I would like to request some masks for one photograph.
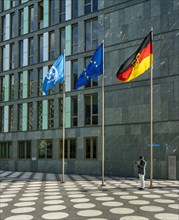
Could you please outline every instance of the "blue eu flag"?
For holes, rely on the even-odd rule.
[[[102,74],[103,74],[103,42],[97,49],[94,54],[90,62],[86,68],[86,69],[83,70],[78,79],[75,85],[75,90],[76,90],[80,87],[89,84],[91,78],[97,77],[98,76]]]
[[[55,87],[55,85],[59,82],[63,82],[64,80],[64,54],[62,54],[62,55],[58,57],[58,58],[50,69],[46,76],[45,76],[42,86],[42,90],[47,96],[48,94],[48,90],[49,90]]]

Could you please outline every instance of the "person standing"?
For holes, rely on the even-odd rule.
[[[145,190],[145,181],[146,167],[147,164],[146,161],[145,161],[143,156],[139,156],[139,158],[137,162],[136,161],[137,165],[138,171],[140,182],[140,186],[139,190]]]

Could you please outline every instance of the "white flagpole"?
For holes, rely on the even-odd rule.
[[[64,156],[65,140],[65,80],[66,72],[66,68],[65,64],[66,66],[65,59],[66,61],[65,57],[66,59],[65,54],[65,49],[64,52],[64,75],[63,90],[63,131],[62,146],[62,176],[61,183],[64,183]]]
[[[150,188],[152,188],[153,176],[153,60],[151,60],[150,75]],[[152,44],[153,42],[153,28],[151,28]]]
[[[103,67],[102,82],[102,186],[106,185],[104,183],[104,39],[103,41]]]

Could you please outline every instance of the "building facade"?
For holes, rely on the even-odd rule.
[[[101,175],[101,113],[102,109],[101,96],[101,77],[95,78],[86,86],[82,87],[75,91],[74,86],[79,75],[89,62],[96,48],[104,41],[105,48],[104,61],[105,87],[105,176],[136,176],[136,169],[134,162],[140,155],[144,155],[147,162],[147,176],[149,176],[150,158],[150,91],[150,77],[149,70],[138,78],[128,83],[119,83],[116,77],[116,73],[121,64],[137,49],[146,35],[154,28],[154,39],[153,43],[154,57],[153,80],[153,127],[154,143],[153,152],[154,178],[168,178],[169,165],[168,160],[169,156],[173,156],[175,167],[179,167],[179,12],[179,5],[178,0],[39,0],[1,0],[0,7],[0,101],[0,169],[5,170],[61,173],[63,108],[62,84],[58,84],[46,97],[43,93],[41,88],[44,77],[59,55],[65,51],[66,58],[65,87],[65,173],[74,174]],[[174,170],[179,179],[179,169]]]

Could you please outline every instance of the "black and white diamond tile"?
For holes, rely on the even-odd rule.
[[[105,178],[105,186],[102,187],[100,178],[86,175],[65,175],[65,183],[61,184],[60,179],[62,175],[25,172],[20,172],[0,171],[0,220],[28,220],[32,219],[36,220],[47,219],[68,219],[111,220],[156,220],[179,220],[179,181],[172,181],[166,180],[154,181],[154,188],[152,189],[147,188],[145,191],[137,191],[138,180],[133,178],[116,178],[118,177]],[[150,185],[148,181],[146,185]]]

